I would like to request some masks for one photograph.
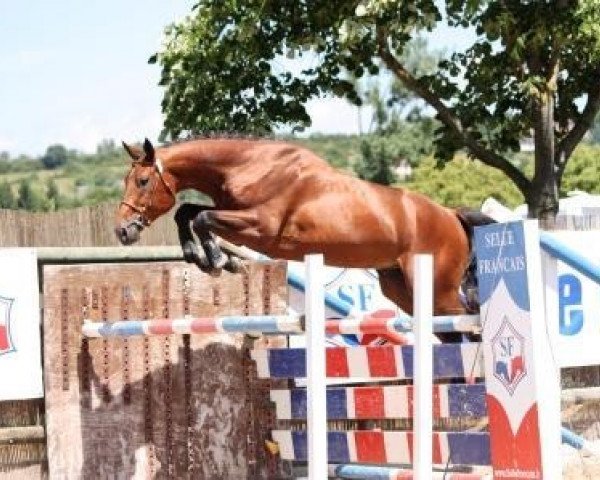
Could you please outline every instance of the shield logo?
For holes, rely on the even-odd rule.
[[[492,340],[492,345],[494,368],[494,376],[499,380],[509,393],[512,396],[518,385],[527,374],[525,362],[525,341],[523,336],[519,334],[505,316],[498,331]]]
[[[11,310],[14,299],[0,296],[0,355],[11,352],[16,350],[11,337]]]

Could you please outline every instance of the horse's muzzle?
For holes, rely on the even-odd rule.
[[[139,222],[124,222],[115,228],[115,233],[121,244],[126,245],[130,245],[138,241],[140,237],[140,233],[143,227]]]

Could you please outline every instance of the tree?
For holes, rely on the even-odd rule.
[[[58,144],[47,147],[46,153],[42,156],[40,160],[43,165],[45,169],[55,169],[63,165],[67,162],[68,154],[67,149],[63,145]]]
[[[425,37],[421,36],[416,37],[407,42],[402,51],[400,61],[413,76],[418,77],[429,76],[434,75],[438,67],[439,62],[444,58],[445,54],[443,50],[431,50]],[[397,77],[393,77],[390,89],[391,96],[386,104],[404,113],[406,118],[411,121],[414,121],[422,118],[425,105],[422,99],[411,90],[405,86],[401,80]]]
[[[384,185],[391,185],[397,180],[392,168],[393,166],[393,158],[387,154],[384,143],[380,144],[375,149],[368,141],[364,140],[361,144],[362,161],[355,168],[356,173],[360,178]]]
[[[7,181],[3,181],[0,185],[0,208],[7,209],[13,209],[17,206],[15,197],[13,193],[10,185]]]
[[[463,155],[458,155],[451,161],[444,164],[442,168],[436,168],[436,160],[432,157],[425,158],[413,171],[412,179],[401,185],[413,190],[418,191],[447,206],[456,207],[466,206],[478,208],[485,199],[492,197],[508,207],[513,208],[523,203],[523,197],[515,186],[499,171],[483,164],[478,161],[470,161]]]
[[[44,200],[38,192],[32,188],[30,180],[24,179],[19,183],[17,202],[17,208],[20,209],[30,211],[41,211],[45,209]]]
[[[46,189],[46,196],[48,203],[49,210],[57,210],[63,207],[65,202],[62,196],[54,179],[50,178],[47,182]]]
[[[96,151],[96,155],[102,157],[110,157],[116,154],[121,154],[121,149],[117,147],[113,139],[103,139],[97,146]]]
[[[442,126],[436,132],[437,156],[446,161],[459,149],[506,174],[524,196],[532,215],[550,218],[557,212],[560,182],[569,158],[591,124],[600,107],[600,7],[595,0],[568,1],[492,2],[481,0],[446,0],[446,19],[440,13],[440,2],[433,0],[306,0],[295,2],[279,2],[271,0],[201,0],[194,5],[192,15],[167,29],[165,48],[149,60],[160,63],[162,70],[160,84],[166,87],[162,104],[165,115],[164,138],[210,129],[269,130],[283,123],[298,129],[311,123],[304,107],[307,100],[326,93],[344,97],[357,104],[362,101],[349,79],[376,73],[380,61],[408,90],[424,100],[434,111]],[[440,62],[434,75],[413,72],[402,61],[402,52],[413,37],[445,20],[453,28],[474,28],[477,37],[470,47]],[[530,178],[511,162],[511,153],[519,150],[519,140],[532,134],[535,145],[534,173]],[[311,57],[311,61],[300,73],[281,67],[281,56]]]

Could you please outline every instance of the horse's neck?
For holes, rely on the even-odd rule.
[[[168,154],[167,170],[176,180],[176,187],[178,191],[192,189],[202,192],[215,200],[222,190],[222,186],[226,181],[232,169],[245,157],[245,153],[253,146],[248,142],[231,143],[220,141],[208,140],[194,142],[175,146],[173,152]]]

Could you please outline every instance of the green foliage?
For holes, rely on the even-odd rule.
[[[489,167],[477,161],[470,161],[464,156],[458,156],[440,168],[436,168],[436,160],[432,157],[425,158],[413,172],[413,176],[411,180],[400,185],[421,193],[446,206],[455,207],[464,206],[479,209],[483,201],[491,196],[508,207],[513,208],[523,203],[523,197],[513,184],[497,170]]]
[[[18,190],[17,203],[17,208],[19,209],[31,211],[46,211],[46,204],[42,195],[38,190],[33,187],[29,179],[25,179],[20,182]]]
[[[55,169],[63,165],[67,162],[68,157],[68,153],[66,148],[63,145],[57,144],[48,147],[45,154],[40,159],[41,162],[46,169]]]
[[[582,144],[575,151],[565,171],[561,188],[561,192],[565,194],[570,191],[577,190],[581,190],[589,193],[600,194],[600,147]]]
[[[387,154],[392,160],[392,166],[396,166],[403,161],[407,161],[411,165],[416,165],[423,156],[431,155],[433,151],[433,131],[437,122],[429,118],[423,118],[415,122],[400,121],[392,125],[386,126],[386,131],[384,135],[378,135],[372,134],[359,136],[355,135],[327,135],[315,134],[308,137],[284,137],[285,140],[302,145],[311,150],[335,167],[356,173],[362,162],[361,144],[368,141],[372,150],[379,150],[383,144]]]
[[[46,187],[46,196],[47,210],[53,211],[68,207],[70,205],[68,200],[61,194],[59,189],[54,179],[50,178],[47,182]]]
[[[0,185],[0,208],[7,209],[14,209],[17,207],[17,203],[11,187],[9,183],[4,180]]]
[[[375,150],[369,142],[363,141],[361,144],[362,162],[355,167],[356,172],[359,178],[384,185],[392,185],[396,180],[393,170],[393,159],[386,151],[385,144],[379,144]]]
[[[117,147],[113,139],[104,139],[97,145],[95,157],[102,159],[111,159],[115,157],[122,157],[122,150],[121,146]]]
[[[180,192],[177,196],[177,200],[182,203],[188,202],[191,203],[200,203],[206,205],[211,205],[213,204],[211,199],[205,195],[197,191],[193,190],[187,190]]]
[[[5,160],[3,159],[1,160],[0,161],[0,174],[4,174],[9,172],[11,169],[11,164],[9,160]]]
[[[161,64],[161,85],[167,87],[162,105],[166,116],[164,137],[177,137],[183,132],[196,132],[209,130],[270,131],[276,126],[284,124],[300,129],[311,123],[304,106],[307,100],[325,93],[332,93],[359,105],[362,101],[348,77],[361,78],[365,73],[376,74],[380,68],[375,62],[376,45],[372,22],[363,22],[355,15],[356,3],[342,0],[325,0],[283,3],[276,1],[252,0],[241,2],[234,0],[202,0],[195,5],[191,14],[182,21],[167,28],[163,50],[150,58],[148,62]],[[389,25],[408,32],[413,27],[431,27],[439,14],[432,0],[393,3],[383,15]],[[287,68],[281,60],[284,56],[309,61],[299,75]],[[409,35],[399,34],[398,38],[407,41]]]
[[[95,154],[86,156],[86,162],[89,164],[101,164],[105,165],[109,164],[114,165],[122,165],[126,162],[124,160],[123,149],[120,144],[116,145],[115,141],[111,139],[103,139],[98,145]]]
[[[15,158],[11,158],[7,152],[3,152],[0,155],[0,174],[24,172],[29,172],[42,169],[43,167],[39,160],[25,155],[21,155]]]
[[[94,187],[89,190],[86,195],[84,199],[82,199],[80,203],[83,205],[93,205],[106,202],[112,202],[120,200],[122,197],[123,192],[120,188],[100,187]]]
[[[311,150],[337,168],[346,170],[351,172],[355,164],[360,161],[360,147],[363,137],[355,135],[346,136],[342,135],[327,135],[315,134],[304,138],[292,137],[286,137],[285,140],[301,145]]]
[[[429,118],[423,118],[422,120],[416,121],[397,123],[391,133],[384,138],[396,158],[407,160],[411,166],[417,165],[422,157],[433,154],[434,150],[433,140],[434,138],[434,131],[437,126],[437,122]]]
[[[420,35],[407,42],[400,54],[400,60],[408,72],[415,77],[423,77],[435,75],[438,69],[438,65],[445,56],[444,50],[430,50],[426,39]],[[389,96],[386,100],[386,106],[397,115],[392,115],[390,120],[392,124],[400,119],[405,117],[412,121],[419,120],[425,116],[424,109],[426,104],[412,91],[408,88],[396,77],[392,77],[389,94]]]

